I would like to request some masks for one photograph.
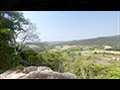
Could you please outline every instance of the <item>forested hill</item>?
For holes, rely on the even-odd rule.
[[[70,45],[109,45],[113,47],[120,47],[119,45],[120,43],[120,35],[115,35],[115,36],[101,37],[89,39],[79,40],[75,40],[67,42],[60,43],[63,45],[65,44]]]

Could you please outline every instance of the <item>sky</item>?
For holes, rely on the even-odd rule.
[[[108,36],[119,35],[119,29],[120,23],[119,25],[120,19],[120,10],[119,12],[117,11],[22,11],[25,18],[29,18],[31,22],[36,24],[36,28],[37,28],[36,32],[38,32],[40,37],[41,41],[64,41],[79,40],[91,38],[94,38],[104,36]]]

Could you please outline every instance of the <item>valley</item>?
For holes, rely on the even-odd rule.
[[[40,44],[43,46],[39,46],[43,51],[46,50],[52,51],[51,53],[61,52],[59,53],[65,55],[66,59],[62,61],[62,65],[60,66],[61,70],[59,71],[64,72],[69,72],[75,74],[77,78],[82,79],[92,79],[111,78],[115,78],[117,77],[107,75],[107,74],[103,74],[104,73],[102,72],[107,72],[111,75],[113,75],[109,72],[110,67],[115,67],[119,69],[120,69],[120,54],[119,45],[115,45],[112,43],[119,43],[115,41],[117,40],[112,41],[108,38],[114,37],[113,36],[109,37],[104,37],[105,38],[99,37],[103,39],[99,41],[100,42],[95,44],[94,41],[98,41],[98,39],[100,38],[94,38],[90,40],[82,40],[78,42],[79,41],[74,42],[76,41],[62,42],[52,43]],[[34,47],[34,50],[39,51],[38,45],[32,45],[29,47]],[[92,67],[98,72],[97,74],[90,68]],[[106,40],[106,39],[106,38],[108,39],[107,43],[103,43],[101,42]],[[87,69],[89,69],[91,70],[87,71],[85,70]],[[98,65],[100,69],[101,67],[101,70],[98,69]],[[104,70],[105,66],[107,68]],[[108,71],[104,71],[107,70],[108,70]],[[95,63],[95,67],[94,66]],[[99,73],[103,73],[101,74]],[[80,43],[81,42],[83,43]],[[90,64],[90,67],[89,66]],[[120,74],[119,75],[120,77]]]

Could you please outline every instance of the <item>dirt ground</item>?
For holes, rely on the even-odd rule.
[[[70,46],[68,45],[64,45],[62,49],[63,50],[73,47],[76,47],[76,45]]]
[[[104,46],[104,49],[113,48],[110,46]]]
[[[54,48],[64,50],[72,47],[76,47],[76,45],[71,46],[67,45],[64,45],[61,49],[61,46],[57,46]]]

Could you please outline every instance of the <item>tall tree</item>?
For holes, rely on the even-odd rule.
[[[14,31],[15,30],[19,30],[17,31],[24,30],[23,25],[28,25],[29,21],[30,20],[25,19],[22,12],[16,11],[0,11],[0,28],[3,29],[8,29],[12,31],[13,33]],[[1,16],[1,13],[7,13],[12,17],[10,19],[6,19]]]
[[[33,23],[29,23],[28,28],[27,26],[25,31],[17,31],[16,29],[14,35],[12,35],[13,40],[12,40],[10,45],[14,48],[15,55],[16,54],[18,54],[24,51],[28,50],[28,48],[25,48],[27,43],[30,42],[39,42],[40,40],[38,36],[35,32],[36,31],[36,27]],[[19,40],[19,42],[16,41]]]

